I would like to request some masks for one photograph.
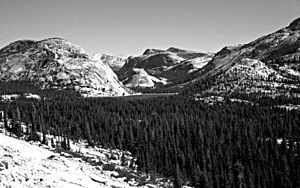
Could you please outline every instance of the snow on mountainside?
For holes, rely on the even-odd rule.
[[[300,18],[296,20],[289,26],[271,34],[264,36],[247,44],[243,45],[229,47],[225,47],[215,55],[211,61],[201,69],[196,71],[194,81],[203,80],[215,80],[211,88],[206,92],[223,93],[243,92],[250,93],[267,93],[271,95],[291,95],[291,94],[300,96],[299,87],[300,89],[300,34]]]
[[[117,73],[120,80],[129,87],[152,87],[161,86],[165,87],[167,83],[171,83],[175,80],[184,79],[191,73],[207,64],[211,59],[213,55],[210,55],[198,52],[188,51],[172,47],[166,50],[152,49],[147,49],[141,56],[133,57],[129,57],[127,62],[124,65]],[[143,74],[138,74],[134,70],[143,69]],[[146,74],[147,74],[148,79],[144,79]]]
[[[74,89],[85,96],[116,95],[128,94],[121,82],[118,81],[116,74],[112,71],[108,65],[100,61],[96,61],[87,55],[83,49],[76,45],[72,44],[65,39],[57,38],[51,38],[40,41],[33,41],[29,40],[17,41],[8,45],[0,50],[0,81],[13,81],[17,80],[22,81],[32,81],[44,88]]]
[[[127,59],[116,56],[105,54],[97,53],[95,54],[94,54],[92,58],[95,60],[101,61],[109,66],[114,72],[119,71],[124,64],[125,64],[126,60]]]

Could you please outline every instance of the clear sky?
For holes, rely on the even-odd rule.
[[[171,46],[198,51],[207,51],[216,52],[226,45],[234,45],[249,42],[263,35],[268,34],[286,26],[300,15],[300,0],[0,0],[0,48],[15,40],[24,39],[30,39],[39,40],[51,37],[61,37],[81,46],[90,54],[97,52],[128,56],[141,54],[147,48],[156,48],[165,49]]]

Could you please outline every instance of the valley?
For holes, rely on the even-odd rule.
[[[218,188],[223,187],[300,187],[300,21],[299,17],[286,27],[245,44],[224,47],[216,53],[200,52],[171,47],[164,50],[151,48],[147,49],[140,55],[125,58],[101,53],[90,55],[82,48],[65,39],[56,37],[40,40],[18,40],[0,49],[0,186],[5,187],[142,187],[146,188],[163,187],[187,188],[210,187]]]

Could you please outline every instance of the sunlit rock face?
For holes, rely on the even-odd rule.
[[[58,38],[51,38],[39,41],[23,40],[14,42],[5,47],[0,50],[0,81],[7,81],[17,80],[24,81],[32,81],[44,88],[73,89],[86,96],[109,95],[122,95],[127,93],[122,83],[118,81],[116,74],[112,71],[110,67],[101,61],[97,61],[88,56],[82,48],[77,45],[75,45],[64,39]]]
[[[101,61],[109,66],[114,72],[119,71],[124,64],[125,64],[126,60],[126,58],[124,58],[112,55],[99,53],[97,53],[93,55],[93,59],[96,60]]]
[[[205,53],[190,51],[172,47],[166,50],[154,49],[147,49],[142,55],[134,57],[129,57],[127,61],[119,71],[116,72],[119,78],[126,86],[131,88],[140,87],[144,88],[147,87],[155,88],[157,86],[162,86],[168,87],[167,84],[172,84],[175,80],[178,81],[186,79],[187,81],[190,74],[199,69],[205,65],[210,61],[214,54],[209,54]]]
[[[206,91],[213,93],[223,94],[242,93],[261,93],[274,96],[277,95],[295,95],[300,96],[296,88],[300,87],[299,83],[300,75],[300,18],[298,18],[288,26],[268,35],[263,36],[245,45],[229,46],[225,47],[218,52],[216,54],[209,63],[197,71],[194,81],[202,80],[214,80],[215,83]]]

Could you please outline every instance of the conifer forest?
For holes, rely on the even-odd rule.
[[[300,110],[291,110],[275,107],[281,103],[297,101],[297,99],[242,96],[254,102],[248,103],[234,102],[226,99],[220,104],[210,105],[194,100],[188,95],[183,95],[142,99],[112,98],[82,98],[71,92],[65,92],[42,91],[40,100],[34,99],[19,98],[10,102],[4,101],[0,102],[0,111],[4,112],[0,118],[5,123],[7,129],[18,136],[27,135],[29,140],[40,139],[36,132],[61,136],[62,140],[61,147],[68,151],[69,140],[86,140],[91,147],[97,145],[107,148],[116,148],[129,151],[133,154],[139,169],[146,172],[160,174],[174,179],[174,187],[181,187],[184,183],[196,187],[212,187],[217,188],[228,187],[267,187],[300,187]],[[13,88],[6,87],[6,93],[14,93],[22,88],[19,84],[13,83],[18,86]],[[23,132],[19,122],[24,122],[28,128]],[[13,122],[11,128],[7,124],[8,118]],[[41,137],[41,143],[46,141]]]

